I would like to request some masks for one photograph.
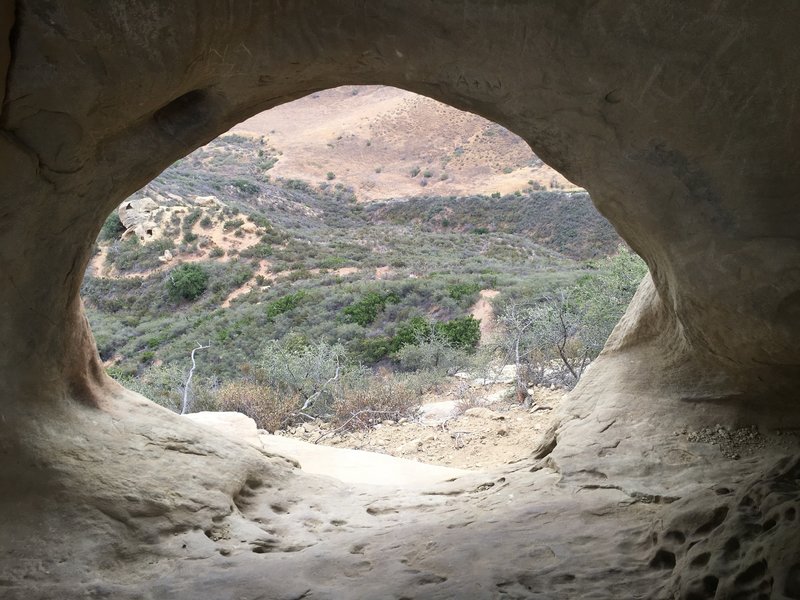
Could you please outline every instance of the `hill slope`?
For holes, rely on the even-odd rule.
[[[213,342],[203,357],[212,364],[206,370],[223,379],[235,376],[240,366],[253,361],[266,339],[341,342],[355,359],[370,364],[385,357],[387,345],[402,325],[417,316],[440,322],[467,317],[482,288],[498,290],[502,298],[534,298],[555,286],[567,285],[583,272],[581,248],[565,244],[565,239],[616,239],[610,225],[597,217],[586,193],[532,191],[500,197],[421,198],[364,205],[356,202],[353,192],[337,181],[312,186],[302,181],[271,178],[273,157],[267,144],[248,136],[226,135],[182,159],[123,204],[123,209],[146,197],[148,227],[125,231],[115,213],[109,217],[82,291],[103,360],[125,373],[134,374],[151,365],[184,365],[188,353],[198,342]],[[182,299],[169,295],[175,268],[192,262],[207,274],[207,288],[195,299]],[[351,311],[377,296],[382,300],[374,317],[363,326]],[[558,208],[528,222],[518,218],[526,205],[536,206],[550,202]],[[437,215],[444,211],[453,221],[448,228]]]
[[[439,195],[508,194],[532,185],[546,189],[577,189],[571,183],[538,159],[524,141],[499,125],[428,98],[395,88],[380,86],[345,86],[316,93],[257,115],[233,128],[233,132],[262,136],[280,154],[273,170],[273,175],[318,183],[332,177],[353,189],[359,201],[418,195],[423,192]]]

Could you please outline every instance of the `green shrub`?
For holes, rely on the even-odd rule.
[[[454,300],[460,304],[466,299],[472,301],[481,288],[480,284],[476,282],[469,283],[460,283],[448,285],[447,290],[448,295]]]
[[[430,341],[437,337],[441,337],[448,346],[458,350],[470,351],[477,347],[480,340],[480,321],[469,315],[443,322],[431,322],[422,317],[414,317],[397,328],[392,343],[392,351],[396,353],[406,346],[417,345]]]
[[[368,292],[357,302],[346,307],[342,311],[348,321],[365,327],[370,324],[376,319],[378,314],[384,309],[387,303],[398,303],[399,297],[393,292],[382,294],[375,292]]]
[[[354,340],[348,347],[349,352],[353,359],[368,365],[375,364],[391,354],[395,350],[393,344],[393,337],[378,336],[376,337],[360,337]]]
[[[268,304],[266,311],[267,317],[270,321],[279,315],[286,313],[296,308],[305,298],[307,294],[302,290],[292,294],[290,294],[283,297]]]
[[[272,247],[269,243],[259,242],[259,243],[244,249],[239,254],[244,258],[266,258],[272,255],[273,251]]]
[[[223,231],[227,232],[232,230],[237,229],[242,226],[245,222],[240,218],[236,218],[238,219],[234,219],[226,220],[223,224]]]
[[[471,350],[477,347],[480,340],[480,320],[476,319],[470,315],[441,323],[437,323],[436,328],[439,333],[444,337],[453,348],[465,350]]]
[[[400,350],[403,346],[416,344],[430,334],[431,324],[423,317],[418,316],[410,319],[397,328],[391,342],[391,351],[395,353]]]
[[[197,264],[189,263],[184,263],[175,268],[169,273],[166,284],[169,296],[174,300],[181,298],[187,300],[194,300],[200,296],[206,289],[208,281],[208,275],[204,269]]]
[[[183,226],[184,230],[190,230],[193,226],[200,218],[202,214],[202,210],[198,208],[195,208],[188,213],[184,218],[183,222]]]
[[[231,181],[230,180],[230,184],[241,196],[254,196],[260,192],[260,187],[250,181],[243,179],[236,179]]]
[[[107,241],[117,239],[126,230],[119,218],[118,213],[115,209],[106,219],[101,229],[98,239],[102,241]]]

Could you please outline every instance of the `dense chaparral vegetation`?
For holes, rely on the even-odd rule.
[[[642,261],[621,245],[612,227],[596,213],[587,194],[527,188],[503,197],[417,197],[360,204],[351,190],[330,178],[316,185],[296,180],[272,180],[267,172],[278,158],[264,139],[228,134],[178,161],[132,198],[153,197],[163,209],[153,216],[164,235],[146,242],[126,233],[116,213],[111,213],[98,239],[99,265],[87,272],[82,292],[101,356],[113,376],[156,401],[174,408],[179,404],[190,350],[200,343],[210,346],[199,353],[192,391],[194,409],[225,407],[244,411],[272,430],[305,413],[322,414],[356,425],[368,423],[372,417],[352,418],[353,411],[379,418],[404,411],[435,378],[458,369],[477,368],[492,361],[519,362],[510,352],[513,340],[523,351],[518,373],[527,373],[525,384],[545,377],[533,367],[562,363],[560,383],[573,385],[583,367],[597,354],[645,271]],[[493,301],[500,331],[491,344],[481,343],[480,327],[469,311],[485,288],[500,292]],[[514,332],[528,319],[523,335]]]

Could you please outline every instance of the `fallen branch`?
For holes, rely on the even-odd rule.
[[[364,414],[371,414],[389,416],[396,415],[398,411],[394,410],[390,411],[362,410],[352,414],[340,427],[327,432],[318,437],[313,443],[316,444],[326,437],[333,435],[342,431],[353,421],[358,417]]]
[[[324,391],[325,391],[330,384],[338,380],[340,375],[340,367],[337,359],[337,363],[336,370],[334,376],[322,385],[320,389],[315,392],[310,396],[306,400],[303,405],[299,410],[302,412],[308,409],[316,398]]]

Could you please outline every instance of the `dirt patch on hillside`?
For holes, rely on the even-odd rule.
[[[470,310],[470,314],[476,319],[480,320],[480,331],[481,335],[480,340],[481,344],[485,344],[494,334],[496,330],[496,324],[494,312],[491,300],[501,293],[497,290],[485,289],[480,291],[478,300]]]
[[[512,193],[535,184],[543,189],[579,189],[536,157],[523,140],[495,123],[417,94],[386,86],[345,86],[319,92],[261,113],[234,127],[235,133],[263,137],[279,152],[279,159],[269,173],[273,176],[316,182],[334,181],[352,187],[360,201],[426,193],[449,195]]]

